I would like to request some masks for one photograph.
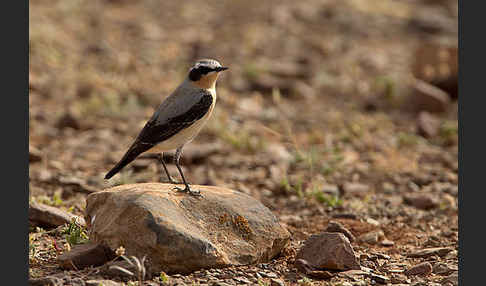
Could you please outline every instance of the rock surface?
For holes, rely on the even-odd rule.
[[[339,233],[324,232],[320,234],[310,236],[304,243],[304,244],[297,254],[296,259],[302,259],[308,262],[311,267],[319,269],[346,270],[354,269],[358,270],[361,269],[349,240],[344,234]]]
[[[225,188],[193,185],[192,188],[201,191],[202,196],[198,197],[175,191],[172,184],[147,183],[122,185],[88,195],[85,217],[88,222],[92,240],[105,244],[114,250],[120,246],[125,247],[127,255],[141,257],[147,254],[148,272],[187,273],[204,268],[216,268],[234,265],[242,265],[268,261],[279,253],[286,245],[290,237],[289,232],[281,226],[270,210],[253,198],[245,194]]]

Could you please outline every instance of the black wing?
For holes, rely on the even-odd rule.
[[[161,124],[154,118],[147,122],[135,141],[115,167],[106,174],[105,179],[109,179],[142,153],[152,148],[157,144],[166,140],[173,136],[182,130],[188,127],[201,118],[208,112],[213,102],[213,98],[210,92],[204,90],[204,94],[199,101],[183,114],[170,118]]]

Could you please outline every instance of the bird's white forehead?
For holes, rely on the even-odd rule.
[[[199,60],[195,63],[194,68],[198,68],[200,66],[216,67],[221,67],[222,65],[217,61],[213,59],[202,59],[200,60]]]

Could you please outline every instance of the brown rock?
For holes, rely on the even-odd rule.
[[[370,189],[368,185],[363,184],[359,183],[347,182],[343,184],[342,188],[344,193],[348,193],[346,194],[353,193],[364,193],[368,191]]]
[[[381,245],[384,246],[393,246],[394,244],[394,242],[390,240],[386,239],[385,239],[381,241]]]
[[[85,282],[86,286],[98,286],[102,285],[103,286],[119,286],[124,285],[117,282],[110,280],[88,280]]]
[[[441,280],[441,284],[445,286],[457,286],[459,284],[458,281],[458,274],[457,272],[453,274],[452,274],[445,278]]]
[[[411,253],[407,254],[408,257],[417,258],[425,258],[433,255],[444,256],[453,250],[450,248],[434,247],[436,248],[427,248],[418,250]]]
[[[380,229],[378,230],[372,231],[364,234],[359,237],[359,240],[370,244],[374,244],[378,243],[379,239],[384,237],[384,232]]]
[[[430,274],[431,272],[432,274],[432,265],[428,262],[424,262],[419,264],[418,264],[408,269],[404,272],[405,275],[410,276],[416,275],[425,276]]]
[[[270,281],[271,285],[270,283],[270,286],[285,286],[285,285],[284,281],[283,281],[279,279],[272,278]]]
[[[38,162],[42,160],[42,152],[36,148],[30,145],[29,146],[29,163],[34,162]]]
[[[372,279],[381,284],[387,284],[390,280],[389,278],[385,276],[372,273],[370,274],[372,275],[370,275]]]
[[[328,279],[334,276],[334,274],[330,273],[330,272],[317,269],[311,265],[306,260],[302,259],[297,259],[294,264],[295,268],[300,272],[310,277],[317,279]]]
[[[429,195],[425,194],[415,194],[411,195],[405,195],[404,198],[404,202],[409,205],[413,206],[419,209],[427,210],[432,209],[438,207],[439,203],[438,201]]]
[[[438,263],[433,266],[433,272],[434,274],[443,275],[447,275],[453,272],[458,270],[457,267],[451,267],[448,265],[444,263]]]
[[[216,268],[268,261],[279,253],[286,245],[290,237],[288,231],[280,225],[277,219],[268,208],[246,194],[220,187],[192,185],[193,189],[200,190],[202,196],[194,196],[173,190],[173,184],[146,183],[119,186],[88,195],[85,217],[88,221],[92,221],[90,238],[95,241],[102,242],[112,249],[124,246],[128,256],[146,257],[152,272],[187,273],[203,268]]]
[[[422,111],[421,113],[420,111],[417,121],[417,132],[422,136],[426,138],[434,137],[435,136],[439,133],[440,125],[440,120],[428,112],[424,111]]]
[[[307,239],[302,247],[298,252],[295,259],[302,259],[308,261],[309,265],[314,268],[321,269],[348,270],[351,269],[360,269],[359,263],[355,255],[351,245],[347,237],[341,233],[336,233],[324,232],[318,235],[313,235]]]
[[[60,129],[63,129],[68,127],[77,130],[81,129],[80,128],[79,120],[76,118],[70,113],[65,113],[64,115],[59,118],[56,124],[56,127]]]
[[[97,266],[101,265],[115,257],[114,253],[108,248],[98,243],[88,242],[88,243],[76,245],[68,252],[64,253],[58,257],[58,261],[63,269],[80,269],[91,266]]]
[[[63,280],[57,277],[47,276],[48,277],[34,278],[30,278],[29,281],[29,286],[58,286],[63,285]]]
[[[440,88],[450,94],[452,98],[458,98],[458,48],[455,46],[451,46],[435,43],[428,43],[420,46],[415,53],[415,61],[412,70],[413,74],[416,78],[420,79]]]
[[[336,232],[344,234],[349,240],[351,242],[353,242],[355,239],[354,235],[340,223],[336,221],[330,221],[328,224],[327,229],[326,227],[325,232]]]
[[[409,99],[409,103],[411,108],[416,111],[442,112],[446,111],[450,103],[450,99],[448,94],[444,91],[439,88],[428,83],[417,79],[414,83],[412,87],[413,93]]]
[[[85,224],[84,218],[73,215],[58,208],[39,203],[33,202],[29,202],[29,221],[34,225],[38,225],[44,227],[56,227],[64,224],[69,223],[75,218],[78,224],[84,226]]]

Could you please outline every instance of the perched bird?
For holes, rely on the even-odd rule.
[[[158,158],[162,165],[170,182],[176,184],[172,179],[163,160],[163,152],[176,149],[174,162],[182,178],[185,188],[183,189],[175,187],[177,190],[186,192],[193,195],[200,195],[199,191],[191,189],[184,176],[179,161],[184,145],[192,141],[200,131],[211,115],[215,105],[216,99],[216,91],[215,86],[220,72],[228,69],[228,67],[223,67],[218,61],[211,59],[203,59],[196,62],[192,68],[190,68],[187,78],[178,86],[174,92],[163,101],[145,125],[131,146],[119,162],[106,174],[105,179],[109,179],[141,154],[145,152],[158,153]]]

